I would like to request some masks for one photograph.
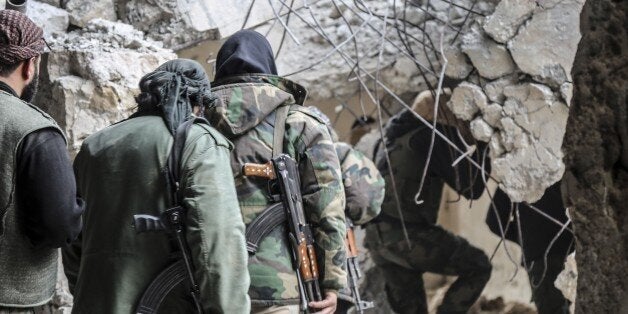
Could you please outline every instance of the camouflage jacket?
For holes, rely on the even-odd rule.
[[[365,224],[374,218],[380,213],[384,195],[384,180],[374,163],[360,152],[351,147],[349,144],[341,142],[335,142],[336,151],[341,162],[342,176],[346,199],[346,215],[357,225]]]
[[[285,123],[283,152],[296,159],[299,169],[305,214],[313,227],[319,260],[321,288],[327,291],[337,291],[346,285],[346,274],[343,268],[346,257],[344,241],[346,231],[344,211],[345,197],[341,182],[340,166],[332,141],[324,123],[302,105],[307,93],[303,87],[288,80],[276,76],[260,75],[248,75],[227,78],[213,84],[213,91],[217,97],[216,106],[208,110],[206,116],[215,127],[234,143],[231,161],[239,203],[246,226],[271,204],[270,196],[267,190],[267,179],[242,176],[241,168],[244,163],[267,163],[272,157],[275,110],[281,106],[292,105]],[[251,279],[249,294],[253,305],[275,305],[298,304],[297,279],[292,265],[285,227],[281,225],[260,242],[257,253],[248,260]]]

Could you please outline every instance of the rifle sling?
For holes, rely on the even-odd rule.
[[[276,158],[283,153],[283,145],[285,129],[285,125],[288,113],[291,106],[289,105],[285,105],[278,108],[275,112],[274,130],[273,137],[273,141],[272,158]]]
[[[278,226],[286,221],[286,216],[281,203],[275,203],[266,209],[248,225],[245,235],[246,239],[247,250],[250,255],[255,255],[261,241]],[[273,137],[272,158],[276,158],[283,153],[283,145],[286,120],[291,105],[285,105],[275,109],[275,116],[273,128]]]
[[[250,255],[255,255],[261,241],[277,227],[286,222],[286,214],[282,203],[275,203],[267,208],[248,225],[245,233],[247,250]]]
[[[175,287],[183,283],[188,276],[188,271],[182,257],[165,269],[155,278],[144,292],[136,309],[137,313],[145,314],[156,313],[164,299]],[[180,161],[189,131],[193,124],[198,123],[204,123],[209,125],[209,123],[205,118],[195,117],[187,120],[178,127],[173,137],[173,144],[167,162],[165,171],[166,176],[167,188],[171,195],[170,201],[172,207],[179,206],[182,201],[182,195],[179,191],[180,171],[181,166]],[[175,245],[171,235],[169,238],[174,251],[180,251],[177,245]],[[200,309],[200,305],[194,300],[197,309]],[[181,253],[188,254],[187,248],[182,248],[187,251]]]

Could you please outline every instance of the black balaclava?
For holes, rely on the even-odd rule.
[[[156,113],[162,116],[170,132],[174,134],[179,125],[192,115],[192,103],[203,107],[203,109],[211,105],[215,98],[210,90],[210,82],[204,69],[198,62],[187,59],[176,59],[164,63],[154,71],[144,76],[140,81],[139,86],[142,93],[136,98],[139,107],[137,113],[133,116]]]
[[[215,81],[218,81],[226,77],[245,74],[268,74],[277,75],[277,71],[271,45],[264,36],[257,32],[249,30],[241,30],[232,35],[223,45],[219,51],[217,56]]]

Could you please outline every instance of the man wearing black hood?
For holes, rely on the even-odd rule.
[[[213,126],[234,143],[231,164],[242,215],[247,226],[273,202],[267,190],[267,180],[258,178],[242,176],[241,170],[243,163],[266,163],[274,156],[286,152],[298,162],[305,214],[313,228],[320,271],[320,285],[324,293],[324,301],[312,302],[308,305],[321,313],[334,313],[337,301],[337,291],[346,285],[346,274],[343,268],[346,258],[344,246],[345,230],[344,204],[345,198],[341,181],[340,166],[332,140],[324,121],[303,105],[307,93],[302,86],[278,76],[271,47],[267,40],[257,32],[244,30],[236,33],[225,43],[218,53],[213,91],[217,97],[216,106],[209,109],[206,114]],[[297,313],[299,309],[299,293],[297,289],[297,278],[292,266],[285,226],[278,227],[260,242],[256,253],[249,258],[249,270],[251,277],[250,295],[253,313]]]
[[[74,298],[74,313],[133,313],[144,291],[153,279],[168,265],[175,254],[165,234],[157,233],[137,235],[131,223],[135,214],[149,214],[158,216],[172,204],[164,170],[173,145],[173,137],[179,125],[213,101],[208,79],[201,65],[191,60],[179,59],[166,62],[153,72],[144,76],[140,82],[141,93],[137,98],[139,109],[133,116],[86,138],[75,160],[78,188],[86,199],[85,222],[81,236],[63,255],[65,270]],[[193,275],[199,289],[199,302],[204,313],[230,313],[243,314],[249,312],[247,257],[244,241],[244,227],[229,166],[230,143],[214,129],[204,123],[195,123],[189,130],[180,161],[180,203],[187,211],[184,221],[186,238],[194,268]],[[161,313],[195,313],[191,298],[184,288],[176,288],[166,298],[159,309]]]

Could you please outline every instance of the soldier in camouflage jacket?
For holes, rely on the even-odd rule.
[[[283,140],[283,152],[294,158],[298,162],[305,214],[313,228],[320,271],[320,284],[326,299],[309,305],[326,313],[333,313],[336,306],[337,292],[346,285],[346,274],[343,268],[346,257],[344,242],[346,232],[344,210],[345,198],[341,182],[340,164],[329,133],[324,122],[307,108],[302,106],[306,96],[306,90],[298,84],[277,76],[270,44],[258,33],[251,31],[240,31],[232,36],[218,52],[216,77],[212,90],[218,98],[215,107],[207,111],[207,116],[213,126],[234,143],[231,161],[239,202],[244,220],[247,226],[272,203],[267,190],[267,179],[242,176],[241,168],[244,163],[267,163],[272,156],[275,118],[280,107],[289,106]],[[282,224],[261,241],[256,254],[249,258],[249,270],[251,278],[250,294],[253,313],[293,313],[298,311],[299,293],[297,289],[297,280],[292,264],[285,228]]]

